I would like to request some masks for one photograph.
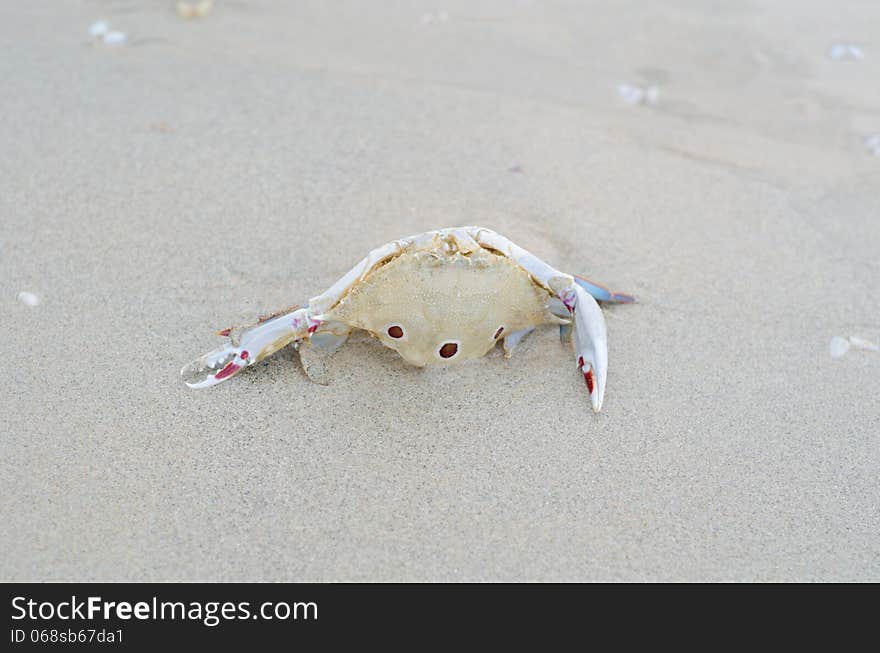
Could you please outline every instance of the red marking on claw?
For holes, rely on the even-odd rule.
[[[583,372],[584,377],[586,385],[590,394],[592,394],[594,389],[594,381],[592,372],[592,368],[588,369],[587,371],[583,371],[584,365],[584,361],[583,357],[579,357],[578,362],[579,367]]]
[[[571,292],[565,292],[563,297],[559,297],[569,312],[573,314],[576,304],[577,299],[576,295],[573,291]]]
[[[224,336],[229,336],[232,330],[232,327],[230,327],[217,332],[217,335]]]
[[[249,356],[249,352],[246,350],[245,350],[241,352],[240,357],[243,360],[247,360]]]
[[[221,380],[226,378],[230,376],[239,370],[240,366],[235,364],[234,362],[230,362],[221,370],[213,377],[217,380]]]
[[[316,324],[311,326],[308,328],[308,333],[311,334],[315,332],[319,325],[320,324]]]
[[[584,377],[586,385],[590,394],[592,395],[594,388],[594,382],[593,378],[592,369],[591,369],[584,373]]]

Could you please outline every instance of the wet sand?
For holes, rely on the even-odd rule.
[[[6,4],[0,10],[4,94],[0,168],[0,317],[3,333],[0,577],[5,580],[185,581],[206,580],[880,580],[880,353],[856,350],[833,360],[830,338],[855,335],[880,343],[880,161],[865,144],[880,128],[880,6],[873,2],[662,3],[460,2],[394,4],[223,2],[205,19],[184,21],[169,3],[92,1]],[[415,369],[367,338],[356,338],[335,357],[331,386],[312,384],[291,351],[210,390],[190,391],[178,380],[180,366],[222,342],[212,332],[321,293],[371,248],[402,235],[463,223],[491,227],[555,265],[638,295],[638,305],[608,308],[610,368],[603,412],[594,416],[572,359],[552,327],[534,332],[509,361],[499,353],[449,369]],[[88,26],[102,18],[128,36],[124,45],[89,44]],[[836,43],[857,44],[865,56],[836,60],[828,54]],[[635,105],[621,85],[657,90]]]

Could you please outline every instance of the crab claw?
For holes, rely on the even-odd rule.
[[[189,388],[202,388],[211,386],[230,378],[246,367],[255,363],[272,354],[291,342],[308,336],[321,323],[309,315],[308,308],[303,308],[272,318],[243,331],[237,339],[205,355],[183,367],[180,374]]]
[[[229,344],[213,351],[188,364],[181,369],[181,376],[188,387],[193,388],[202,388],[214,385],[234,375],[252,362],[256,358],[252,358],[249,351]]]
[[[583,288],[578,284],[574,284],[573,288],[576,295],[576,302],[573,308],[575,323],[573,343],[578,367],[583,374],[586,386],[588,390],[593,411],[599,412],[602,406],[607,374],[607,333],[605,321],[601,310],[595,299]]]

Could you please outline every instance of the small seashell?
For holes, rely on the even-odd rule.
[[[850,350],[850,342],[845,338],[838,336],[833,336],[830,342],[830,353],[832,358],[837,359],[845,355]]]
[[[644,98],[644,91],[640,88],[627,84],[622,84],[618,86],[618,92],[621,98],[627,103],[633,105],[641,103]]]
[[[843,60],[860,60],[864,59],[864,52],[861,47],[853,44],[841,43],[834,43],[828,51],[829,58],[836,61]]]
[[[33,307],[39,305],[41,301],[39,297],[33,293],[26,291],[22,291],[17,294],[17,299],[25,305]]]
[[[644,88],[638,86],[627,84],[622,84],[618,86],[618,92],[623,101],[631,105],[643,104],[650,105],[656,104],[659,93],[658,87],[654,85]]]
[[[110,46],[117,46],[122,45],[127,41],[127,36],[124,32],[116,31],[111,31],[104,34],[103,39],[103,44]]]
[[[832,60],[840,60],[844,58],[847,54],[848,50],[845,45],[841,44],[833,44],[829,50],[828,55]]]
[[[181,1],[176,3],[176,9],[179,16],[186,19],[202,17],[206,16],[213,9],[214,0],[201,0],[195,3]]]
[[[436,14],[432,13],[426,13],[422,15],[421,20],[421,24],[426,25],[431,24],[435,22],[447,22],[449,19],[449,14],[445,11],[441,11]]]
[[[849,342],[853,347],[864,350],[880,352],[880,346],[868,340],[862,338],[858,336],[849,336]]]
[[[100,20],[92,24],[89,28],[89,34],[93,39],[103,37],[109,31],[110,27],[106,21]]]

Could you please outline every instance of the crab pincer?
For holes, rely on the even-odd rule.
[[[255,364],[288,344],[306,337],[315,330],[320,323],[309,315],[308,306],[273,317],[245,330],[233,337],[229,343],[200,357],[182,368],[181,375],[186,385],[192,388],[209,387],[232,377],[246,367]],[[228,335],[231,330],[222,332]]]

